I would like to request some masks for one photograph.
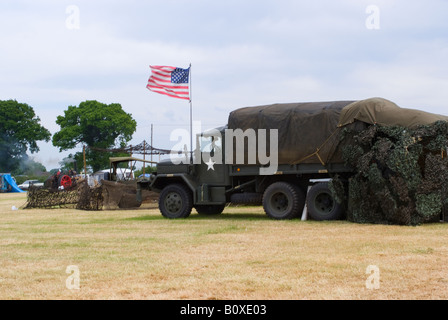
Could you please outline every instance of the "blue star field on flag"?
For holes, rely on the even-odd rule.
[[[188,83],[189,79],[189,68],[187,69],[177,68],[172,72],[171,77],[171,82],[174,83]]]

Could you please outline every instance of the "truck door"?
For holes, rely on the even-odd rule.
[[[201,184],[207,184],[211,186],[222,186],[227,184],[228,178],[226,166],[224,163],[224,153],[223,149],[222,136],[215,133],[214,135],[207,135],[204,133],[198,136],[199,140],[197,145],[201,153],[195,155],[201,157],[201,162],[196,166],[199,182]]]

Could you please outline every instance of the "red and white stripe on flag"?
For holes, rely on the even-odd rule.
[[[175,67],[167,66],[150,66],[152,73],[148,81],[147,88],[152,91],[158,93],[166,95],[172,97],[182,99],[189,100],[189,69],[184,69]]]

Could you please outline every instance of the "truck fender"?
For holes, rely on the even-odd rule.
[[[159,174],[155,176],[154,180],[152,180],[149,186],[149,189],[154,191],[159,192],[167,185],[173,183],[179,182],[185,184],[192,192],[195,196],[197,186],[198,186],[196,182],[188,175],[184,173],[177,173],[179,174],[173,173],[175,174]]]

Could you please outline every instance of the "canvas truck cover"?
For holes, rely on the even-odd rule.
[[[413,129],[421,125],[428,125],[440,120],[448,121],[448,116],[439,115],[418,110],[402,108],[390,101],[382,98],[372,98],[354,102],[343,109],[340,116],[339,126],[344,126],[357,121],[361,121],[370,124],[376,124],[386,126],[401,126]]]
[[[329,163],[343,163],[341,152],[343,145],[351,143],[351,141],[341,141],[339,136],[341,129],[346,126],[357,126],[358,130],[372,124],[391,126],[397,125],[412,128],[421,125],[430,124],[440,120],[448,121],[448,116],[439,115],[417,110],[401,108],[391,101],[381,98],[372,98],[358,101],[337,101],[275,104],[240,108],[230,113],[228,121],[228,128],[246,130],[252,128],[257,132],[258,129],[278,129],[278,164],[319,163],[325,165]],[[268,137],[266,150],[270,150]],[[248,149],[245,144],[245,153]]]
[[[339,141],[337,135],[340,113],[344,107],[355,101],[330,101],[328,102],[317,102],[297,103],[275,104],[251,107],[246,107],[235,110],[229,114],[228,125],[228,129],[241,129],[244,131],[248,129],[254,129],[257,133],[259,129],[278,129],[278,164],[284,164],[307,163],[326,163],[332,156]],[[269,144],[269,138],[267,138],[267,150],[271,150]],[[246,153],[248,149],[246,144],[245,149]]]

